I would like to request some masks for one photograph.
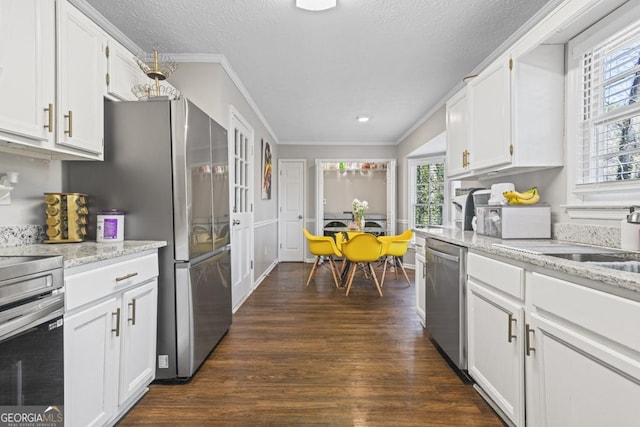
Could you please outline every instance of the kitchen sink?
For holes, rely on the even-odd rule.
[[[554,254],[547,254],[547,255],[579,262],[594,262],[598,263],[617,262],[623,262],[626,260],[618,256],[608,254],[590,253],[558,253]]]
[[[507,243],[494,244],[494,246],[506,248],[517,251],[533,254],[546,255],[578,262],[590,263],[599,266],[622,271],[627,271],[640,273],[640,261],[637,255],[618,249],[601,247],[549,240],[542,240],[534,241],[515,241]]]
[[[551,256],[575,261],[588,263],[603,267],[614,269],[616,270],[640,273],[640,262],[636,259],[629,259],[624,257],[606,254],[584,253],[572,253],[570,254],[548,254]]]

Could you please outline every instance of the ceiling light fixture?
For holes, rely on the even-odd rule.
[[[307,10],[312,11],[321,11],[336,7],[337,0],[296,0],[296,7]]]
[[[365,123],[369,121],[369,117],[365,116],[360,116],[356,117],[356,120],[361,123]]]

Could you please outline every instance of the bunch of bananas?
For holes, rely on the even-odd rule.
[[[537,187],[534,187],[525,192],[509,191],[503,192],[503,197],[507,199],[509,204],[533,205],[540,201],[540,196],[538,192]]]

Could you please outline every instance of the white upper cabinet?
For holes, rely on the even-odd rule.
[[[563,165],[564,77],[564,45],[540,45],[526,54],[513,58],[507,55],[497,60],[469,83],[470,129],[471,148],[468,162],[475,175],[521,172]]]
[[[470,133],[469,135],[469,111],[468,104],[467,89],[464,88],[450,99],[446,104],[446,134],[447,138],[446,161],[446,169],[448,177],[455,177],[467,174],[470,170],[469,165]]]
[[[109,38],[106,52],[108,67],[107,87],[108,95],[116,100],[129,101],[138,100],[132,91],[132,89],[135,85],[148,83],[151,81],[144,74],[135,61],[134,56],[131,52],[115,40]]]
[[[107,36],[96,24],[67,2],[58,1],[58,12],[57,42],[58,50],[58,97],[57,101],[59,122],[57,133],[57,144],[77,150],[81,156],[102,160],[103,155],[103,104],[106,91],[106,72],[107,68],[105,51],[107,43]]]
[[[53,36],[55,28],[55,4],[53,0],[1,0],[0,5],[0,93],[3,100],[0,104],[0,140],[12,143],[3,145],[25,144],[40,148],[49,148],[53,146],[55,126],[55,40]]]

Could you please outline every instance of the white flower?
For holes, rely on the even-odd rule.
[[[366,201],[361,201],[357,198],[353,200],[352,205],[352,211],[354,215],[358,216],[362,216],[368,208],[368,202]]]

